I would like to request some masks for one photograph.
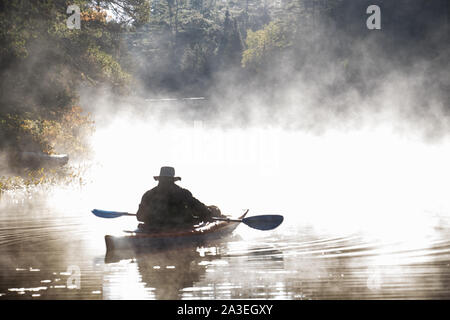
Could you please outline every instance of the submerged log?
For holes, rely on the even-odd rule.
[[[19,152],[15,155],[14,159],[17,165],[25,167],[36,168],[46,167],[47,168],[61,167],[68,163],[69,158],[67,154],[54,155],[50,155],[40,152],[36,152],[22,151],[24,152]]]

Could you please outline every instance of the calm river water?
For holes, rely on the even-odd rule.
[[[326,134],[316,135],[271,128],[210,128],[197,122],[156,125],[161,122],[116,116],[112,124],[99,126],[91,141],[95,151],[93,169],[84,177],[86,184],[82,187],[47,187],[38,191],[6,193],[0,196],[0,299],[314,299],[347,299],[450,298],[450,169],[450,139],[427,144],[416,136],[393,132],[390,126],[345,132],[331,131]],[[219,206],[225,214],[238,216],[242,209],[250,208],[249,216],[261,214],[282,214],[286,218],[281,226],[271,231],[258,231],[241,224],[231,237],[200,247],[146,253],[105,256],[104,235],[135,229],[136,219],[128,217],[108,220],[94,217],[90,212],[93,208],[131,212],[136,211],[142,194],[155,185],[153,177],[162,165],[172,165],[183,180],[179,183],[206,204]]]
[[[139,254],[125,253],[106,257],[103,236],[108,232],[132,227],[136,223],[130,218],[103,220],[90,216],[91,205],[83,192],[65,190],[44,197],[37,194],[3,195],[1,202],[0,229],[0,299],[249,299],[385,299],[408,298],[450,298],[450,219],[435,213],[424,213],[426,223],[411,236],[382,238],[361,232],[322,232],[312,226],[290,221],[288,214],[284,224],[274,231],[254,231],[244,225],[240,225],[233,236],[203,247],[191,247]],[[52,197],[58,197],[58,203],[52,201]],[[399,228],[398,233],[407,235]]]

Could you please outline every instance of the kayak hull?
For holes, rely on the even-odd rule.
[[[121,236],[106,235],[105,240],[107,251],[145,249],[158,249],[176,246],[193,245],[203,244],[213,240],[219,239],[231,234],[238,226],[241,222],[229,221],[216,221],[186,230],[155,232],[150,233],[137,230]],[[244,218],[247,213],[246,211],[239,219]]]

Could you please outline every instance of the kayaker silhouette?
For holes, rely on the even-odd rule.
[[[165,166],[161,167],[159,176],[154,176],[154,179],[160,183],[157,186],[146,192],[143,196],[137,212],[137,220],[144,223],[139,225],[139,229],[161,229],[170,228],[191,227],[196,223],[211,221],[213,217],[221,216],[220,210],[215,206],[207,206],[192,196],[191,192],[178,186],[175,182],[182,179],[175,176],[175,168]]]

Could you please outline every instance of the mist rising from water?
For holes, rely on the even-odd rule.
[[[299,45],[272,60],[263,73],[245,83],[235,69],[222,71],[209,91],[204,92],[204,100],[194,100],[167,93],[161,101],[161,93],[153,96],[139,84],[133,97],[117,97],[109,91],[82,93],[82,104],[94,113],[99,128],[92,139],[95,161],[100,166],[93,171],[92,180],[104,198],[98,202],[120,210],[136,211],[142,193],[156,185],[153,178],[161,166],[171,165],[182,178],[180,185],[189,189],[204,203],[217,205],[227,214],[237,215],[241,209],[250,208],[253,214],[284,213],[287,222],[305,223],[337,229],[374,228],[395,231],[406,223],[419,227],[429,218],[428,213],[447,212],[450,206],[446,196],[450,180],[448,138],[449,127],[448,100],[449,73],[443,67],[448,61],[448,49],[446,45],[432,57],[422,54],[421,42],[411,53],[383,40],[383,32],[353,41],[350,34],[335,32],[319,24],[316,29],[302,38],[303,48]],[[443,31],[436,28],[434,38],[439,40]],[[136,55],[137,60],[146,58]]]

